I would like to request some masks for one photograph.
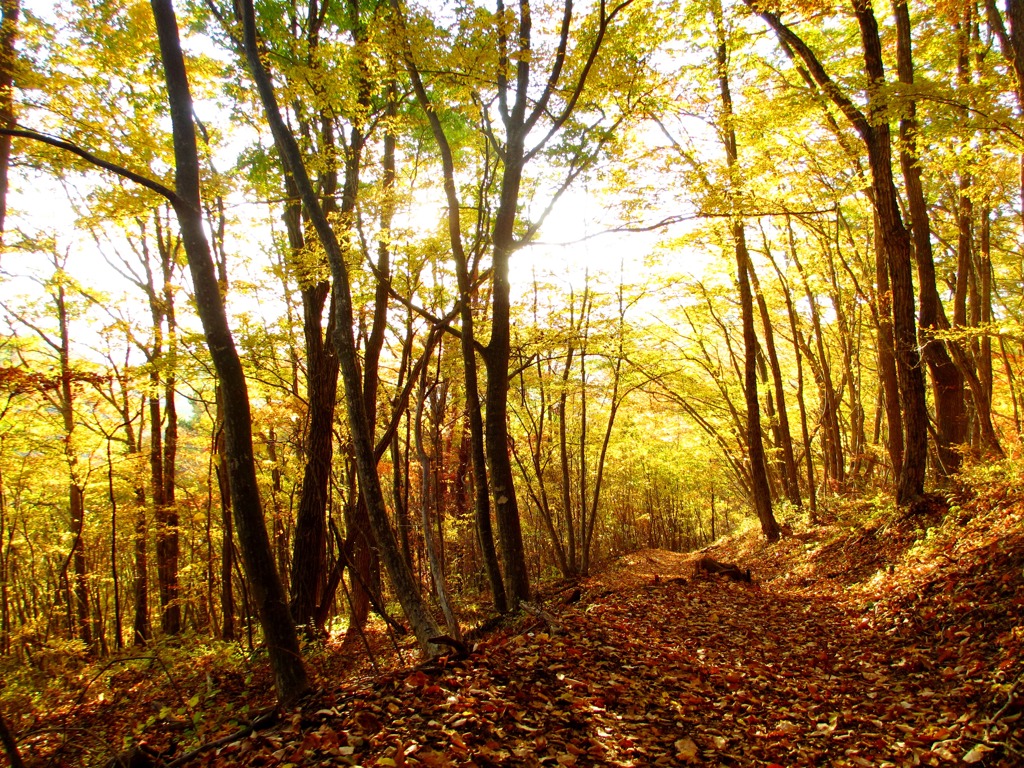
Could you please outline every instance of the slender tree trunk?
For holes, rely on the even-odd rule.
[[[508,377],[510,354],[510,307],[509,260],[514,247],[514,228],[524,156],[524,138],[521,128],[512,126],[509,133],[498,208],[492,235],[492,266],[493,278],[491,335],[484,357],[487,369],[487,381],[485,403],[485,438],[493,501],[506,582],[506,596],[510,609],[517,610],[521,601],[529,600],[529,581],[522,536],[520,517],[510,456],[508,426]]]
[[[479,377],[477,361],[478,345],[476,340],[473,307],[476,290],[472,283],[467,257],[463,245],[461,229],[461,211],[456,184],[453,154],[436,111],[432,108],[418,71],[412,61],[407,56],[407,66],[420,105],[425,111],[441,154],[447,205],[447,221],[459,290],[460,338],[465,381],[466,413],[470,431],[475,499],[474,506],[478,540],[496,611],[506,613],[510,606],[495,546],[491,519],[490,492],[487,459],[487,446],[479,387]]]
[[[869,128],[863,135],[868,151],[874,197],[878,213],[879,233],[886,256],[892,297],[894,343],[904,428],[904,460],[897,484],[896,497],[898,504],[908,504],[923,494],[927,454],[927,416],[924,379],[917,343],[913,283],[911,272],[911,240],[902,220],[892,172],[890,132],[888,124],[872,118],[884,108],[874,95],[869,103]],[[880,37],[870,0],[854,0],[854,10],[861,28],[866,73],[875,89],[885,83]]]
[[[811,317],[814,343],[813,351],[808,340],[803,355],[808,360],[818,386],[822,403],[821,427],[824,481],[832,480],[837,486],[842,486],[846,481],[845,467],[846,463],[842,443],[842,428],[840,422],[840,397],[834,382],[831,365],[826,349],[826,341],[818,303],[802,264],[794,247],[790,255],[801,277]]]
[[[110,550],[111,574],[114,608],[114,628],[115,648],[120,651],[124,646],[122,631],[122,614],[120,582],[118,564],[117,534],[118,526],[117,514],[118,510],[117,501],[114,486],[114,468],[109,435],[106,440],[108,497],[111,510],[111,531]],[[2,559],[0,559],[0,579],[4,579],[4,572]],[[0,636],[0,653],[3,653],[3,642]],[[3,527],[0,523],[0,537],[2,537]],[[4,629],[0,625],[0,632]]]
[[[979,376],[987,402],[991,405],[993,393],[992,339],[990,326],[992,322],[992,300],[993,294],[991,252],[991,231],[990,210],[987,204],[982,207],[980,215],[980,231],[978,261],[978,272],[980,273],[979,324],[982,330],[978,360]]]
[[[813,525],[817,524],[817,495],[812,446],[810,437],[804,388],[803,355],[802,351],[803,341],[793,300],[792,291],[782,271],[767,248],[766,253],[777,275],[786,302],[790,328],[792,337],[797,370],[797,402],[800,414],[801,434],[805,459],[807,488],[809,507],[809,522]],[[795,240],[791,222],[787,218],[787,229],[790,250],[795,250]]]
[[[161,242],[162,288],[162,302],[167,328],[166,352],[161,362],[167,363],[164,372],[164,417],[165,421],[162,458],[163,504],[157,539],[158,563],[163,573],[162,594],[167,599],[163,604],[162,628],[166,635],[178,635],[182,628],[182,611],[180,602],[179,567],[180,548],[179,523],[175,494],[176,486],[176,464],[178,433],[178,421],[175,401],[177,354],[177,332],[172,271],[175,246],[168,239],[158,238]]]
[[[233,521],[228,463],[223,415],[223,399],[218,385],[216,396],[217,409],[216,411],[214,444],[215,466],[221,509],[221,526],[222,532],[220,566],[221,593],[220,598],[222,618],[220,638],[227,641],[234,640],[236,636],[235,620],[236,616],[233,581],[234,555],[234,544]]]
[[[566,525],[565,562],[565,576],[572,577],[578,575],[577,552],[571,488],[572,479],[568,441],[568,383],[575,351],[574,340],[570,337],[563,366],[558,404],[559,421],[558,428],[560,469],[561,473],[561,503]],[[570,295],[570,334],[575,331],[573,313],[575,308],[574,298]],[[536,468],[540,479],[539,463]],[[538,450],[540,441],[538,435]]]
[[[761,318],[766,350],[771,372],[775,395],[779,435],[779,441],[782,454],[783,482],[787,498],[794,507],[799,508],[802,504],[799,488],[799,480],[790,428],[782,373],[774,338],[774,333],[768,308],[752,263],[749,263],[749,275],[752,289],[756,298]]]
[[[935,333],[948,327],[937,289],[927,202],[924,195],[920,159],[917,149],[918,125],[915,100],[910,98],[899,126],[900,144],[900,158],[912,227],[920,297],[920,324],[924,358],[931,374],[935,411],[939,472],[953,474],[959,467],[962,445],[967,439],[967,421],[964,406],[964,379],[947,351],[947,343],[935,338]],[[893,0],[897,33],[898,76],[901,83],[912,86],[914,79],[909,11],[905,0]],[[969,267],[962,258],[958,267],[958,281],[966,278]],[[965,246],[961,238],[961,249]]]
[[[18,34],[21,0],[1,0],[0,7],[2,18],[0,22],[0,125],[7,128],[15,128],[14,97],[14,73],[17,57],[15,44]],[[9,185],[8,180],[12,138],[7,135],[0,135],[0,246],[2,246],[6,227],[7,202]]]
[[[589,576],[592,557],[592,546],[600,502],[607,453],[618,410],[625,396],[620,391],[622,364],[624,360],[625,310],[623,287],[620,281],[618,293],[618,351],[613,368],[609,415],[597,461],[596,474],[590,508],[590,512],[582,546],[582,576]]]
[[[589,286],[589,271],[585,278],[585,288],[581,303],[580,323],[579,376],[580,374],[579,424],[579,529],[576,535],[579,565],[579,573],[583,573],[584,552],[588,528],[588,479],[589,467],[587,459],[588,425],[587,368],[586,363],[589,343],[589,332],[592,303]]]
[[[895,479],[901,475],[903,460],[903,417],[900,405],[892,322],[892,297],[889,288],[889,278],[885,254],[880,241],[878,231],[878,219],[875,215],[876,292],[877,302],[876,315],[878,321],[876,351],[879,376],[882,388],[887,427],[886,434],[886,446]]]
[[[384,139],[382,192],[383,198],[380,220],[382,234],[378,241],[375,293],[371,326],[363,356],[362,399],[372,438],[377,420],[377,395],[379,388],[379,362],[387,326],[388,300],[391,282],[390,245],[390,230],[394,206],[392,198],[396,174],[396,141],[393,131],[387,130]],[[351,565],[358,570],[359,576],[352,588],[352,612],[347,639],[353,642],[364,626],[368,615],[371,597],[366,588],[379,590],[380,555],[375,544],[365,496],[361,487],[351,530],[353,546]],[[352,213],[355,207],[359,159],[357,151],[362,142],[354,137],[349,143],[351,156],[355,160],[347,165],[342,204],[343,213]],[[396,113],[395,95],[392,85],[388,101],[387,116],[393,119]]]
[[[59,404],[64,428],[64,450],[69,472],[68,497],[70,528],[72,543],[69,559],[73,568],[73,596],[78,637],[91,652],[96,638],[93,631],[88,583],[88,572],[84,547],[84,526],[85,518],[84,495],[85,490],[78,459],[78,452],[75,442],[76,425],[70,359],[70,331],[65,289],[61,282],[53,296],[57,312],[60,337],[58,348],[60,371]],[[64,268],[55,262],[54,266]]]
[[[25,768],[25,764],[21,756],[17,746],[17,742],[7,723],[1,712],[0,715],[0,743],[2,743],[5,751],[10,762],[11,768]]]
[[[334,419],[337,397],[338,359],[330,340],[335,320],[330,281],[318,275],[314,280],[306,262],[310,258],[303,226],[300,196],[294,179],[286,172],[284,182],[287,199],[284,216],[291,260],[298,276],[303,310],[303,333],[306,356],[307,419],[303,453],[305,461],[301,493],[296,517],[290,578],[290,595],[292,615],[309,637],[320,634],[323,628],[317,623],[318,609],[326,597],[329,487],[334,451]],[[323,110],[314,107],[312,121],[320,125],[317,139],[311,126],[303,126],[309,142],[319,141],[319,152],[324,164],[318,180],[327,215],[337,213],[338,170],[334,123]],[[300,27],[305,35],[307,65],[315,72],[321,65],[318,59],[322,21],[315,5],[309,5],[307,18]],[[326,331],[323,325],[323,310],[330,300]]]
[[[261,60],[255,25],[255,14],[251,0],[240,0],[237,7],[243,27],[246,61],[255,82],[279,152],[286,170],[294,178],[307,213],[327,254],[334,282],[334,303],[337,318],[332,338],[338,355],[361,491],[365,498],[374,535],[397,596],[424,652],[431,654],[439,651],[430,641],[438,635],[438,628],[419,595],[414,579],[406,564],[390,524],[377,472],[372,429],[365,410],[362,377],[360,373],[353,332],[354,316],[346,255],[313,187],[294,137],[282,118],[272,81]]]
[[[927,455],[927,414],[924,377],[921,371],[917,340],[912,272],[912,249],[910,236],[903,223],[893,177],[890,132],[880,91],[885,82],[883,58],[878,28],[870,0],[853,0],[853,9],[861,31],[865,70],[869,83],[869,101],[866,113],[861,111],[828,75],[811,49],[777,15],[758,6],[755,0],[743,0],[770,25],[786,46],[800,57],[814,82],[843,113],[857,131],[866,146],[872,181],[871,195],[877,219],[877,237],[884,256],[891,294],[894,353],[903,421],[903,456],[896,489],[897,504],[909,504],[923,493]]]
[[[133,593],[134,611],[132,629],[132,645],[143,646],[150,640],[151,632],[148,604],[148,531],[145,483],[140,475],[140,468],[136,466],[142,459],[142,452],[132,420],[131,408],[127,388],[127,379],[122,384],[120,409],[126,434],[127,453],[130,461],[134,485],[133,558]],[[144,421],[144,406],[139,409],[140,421]],[[144,428],[140,422],[138,435],[142,434]]]
[[[749,277],[750,263],[743,222],[739,210],[730,211],[732,219],[730,226],[734,247],[743,328],[744,354],[743,380],[746,409],[746,438],[752,485],[752,499],[763,533],[769,542],[779,541],[781,533],[774,516],[764,451],[757,383],[757,341],[754,323],[753,299]],[[716,53],[722,112],[722,122],[727,165],[730,170],[734,169],[738,159],[738,155],[728,71],[728,49],[720,2],[713,4],[717,42]],[[731,197],[736,190],[730,190]]]
[[[301,287],[307,372],[306,376],[308,419],[305,440],[305,465],[295,525],[290,583],[291,608],[296,623],[314,633],[320,630],[312,621],[322,599],[327,567],[326,555],[327,531],[326,515],[330,474],[333,460],[333,431],[338,379],[338,361],[336,353],[329,341],[333,322],[333,301],[325,335],[322,324],[323,310],[330,293],[330,284],[323,280]],[[285,217],[292,255],[298,257],[304,253],[306,245],[301,224],[300,205],[297,201],[286,205]],[[286,177],[289,200],[297,200],[298,192],[290,178]]]
[[[171,111],[175,153],[175,175],[177,198],[174,203],[193,280],[196,303],[223,395],[226,444],[232,500],[243,560],[259,613],[274,675],[277,694],[282,703],[290,703],[307,690],[309,685],[286,597],[274,565],[273,554],[263,518],[254,462],[250,413],[246,381],[229,327],[204,226],[199,190],[199,167],[192,104],[172,0],[151,0],[158,34]]]
[[[431,575],[438,601],[451,637],[461,641],[461,634],[458,622],[452,609],[446,583],[443,564],[438,545],[434,535],[431,519],[431,510],[439,510],[439,490],[435,473],[433,458],[427,453],[423,439],[422,428],[424,406],[433,389],[433,385],[427,386],[427,366],[423,366],[414,425],[416,448],[421,467],[421,520],[424,538],[424,543]]]

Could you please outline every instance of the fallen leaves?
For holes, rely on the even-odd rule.
[[[1019,610],[1024,603],[1024,505],[989,513],[975,509],[967,523],[924,520],[848,532],[822,527],[769,548],[751,539],[733,541],[715,553],[754,569],[755,585],[692,575],[692,557],[655,551],[633,554],[602,576],[578,586],[579,600],[545,606],[484,638],[467,658],[374,676],[340,673],[352,660],[319,657],[339,672],[312,664],[321,688],[316,696],[269,727],[214,745],[225,733],[238,732],[239,722],[200,717],[215,698],[226,712],[239,712],[249,685],[225,678],[210,697],[186,701],[192,732],[169,731],[174,711],[154,688],[147,706],[170,715],[150,718],[140,736],[162,747],[165,765],[204,742],[212,747],[189,758],[188,766],[342,765],[444,768],[466,766],[910,766],[956,763],[1002,766],[1019,764],[1024,631]],[[63,713],[79,722],[100,722],[116,696]],[[125,671],[109,684],[140,686],[140,678]]]

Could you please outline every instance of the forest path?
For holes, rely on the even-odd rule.
[[[628,556],[603,574],[584,583],[574,603],[550,598],[543,610],[482,640],[469,658],[332,687],[283,727],[205,756],[208,765],[261,764],[262,755],[282,762],[403,766],[647,766],[651,765],[854,766],[938,764],[964,754],[973,744],[961,740],[950,750],[981,703],[968,675],[950,672],[939,649],[921,646],[918,635],[875,630],[854,599],[844,600],[821,582],[790,578],[752,555],[756,582],[747,585],[714,576],[694,577],[691,556],[651,550]],[[758,583],[759,569],[770,576]]]
[[[670,764],[691,760],[716,764],[843,765],[916,764],[935,742],[952,734],[949,728],[964,710],[935,693],[918,657],[925,650],[871,629],[857,609],[829,596],[810,595],[790,588],[783,578],[749,585],[717,577],[693,577],[692,557],[649,551],[630,555],[627,569],[614,569],[600,583],[616,589],[583,607],[581,632],[586,632],[589,655],[579,663],[588,686],[599,687],[605,679],[612,691],[623,688],[615,703],[623,733],[638,733],[636,749],[645,749],[652,762]]]
[[[753,570],[753,584],[693,573],[699,555],[647,550],[624,556],[590,580],[541,585],[547,599],[480,639],[468,656],[370,675],[365,657],[340,653],[335,645],[311,650],[307,661],[319,688],[300,705],[253,734],[232,738],[242,717],[269,696],[269,679],[252,686],[242,675],[196,664],[192,683],[178,682],[190,692],[215,682],[218,689],[189,736],[148,714],[178,689],[141,692],[65,709],[62,718],[75,725],[110,723],[110,744],[119,726],[137,724],[137,735],[164,756],[157,766],[603,766],[901,766],[970,763],[1004,767],[1024,765],[1021,729],[1024,669],[1024,503],[971,517],[962,514],[940,529],[932,518],[912,517],[855,527],[821,526],[769,546],[750,533],[721,542],[706,553]],[[395,659],[383,634],[375,642],[381,664]],[[213,748],[188,753],[203,742]]]

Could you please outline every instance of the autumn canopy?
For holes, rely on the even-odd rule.
[[[86,665],[167,644],[265,650],[278,702],[292,706],[312,689],[308,648],[336,638],[351,657],[375,658],[374,633],[408,631],[422,660],[469,652],[471,626],[526,615],[554,621],[537,602],[539,584],[591,577],[614,559],[646,548],[687,552],[744,532],[770,548],[786,534],[836,522],[836,509],[862,499],[902,520],[940,508],[972,478],[1019,462],[1024,377],[1024,1],[589,0],[585,2],[348,0],[0,0],[0,678],[0,712],[22,709],[36,670],[66,656]]]

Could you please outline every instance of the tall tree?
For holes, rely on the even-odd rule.
[[[206,232],[200,193],[200,171],[190,89],[179,38],[177,21],[171,0],[152,0],[173,126],[175,157],[175,191],[172,200],[182,234],[182,241],[194,282],[196,304],[224,398],[224,417],[233,510],[246,571],[256,602],[272,665],[278,697],[284,702],[295,701],[309,686],[285,592],[276,569],[263,516],[253,457],[251,421],[247,384],[227,320]]]
[[[899,122],[900,161],[909,209],[917,270],[920,301],[920,324],[923,356],[931,374],[935,411],[938,470],[944,474],[956,473],[967,436],[964,377],[951,358],[947,346],[956,342],[942,342],[935,333],[949,328],[939,296],[932,247],[932,233],[922,180],[922,170],[917,138],[920,132],[915,99],[912,94],[907,100]],[[899,82],[912,88],[914,84],[914,71],[910,15],[906,0],[893,0],[897,34],[897,70]]]
[[[755,330],[754,303],[750,280],[751,265],[746,239],[744,221],[736,203],[735,174],[737,170],[738,153],[728,66],[729,51],[720,0],[713,0],[712,7],[717,41],[716,56],[722,113],[720,129],[726,153],[726,165],[729,172],[726,194],[730,202],[730,228],[733,242],[741,309],[744,347],[743,387],[746,406],[746,443],[751,475],[753,502],[764,535],[771,543],[780,539],[780,529],[774,516],[763,443],[757,380],[757,365],[758,343]]]
[[[784,46],[800,58],[815,83],[851,123],[866,147],[872,182],[871,196],[877,219],[877,237],[884,254],[891,295],[892,323],[900,402],[903,419],[903,454],[896,491],[897,503],[908,505],[923,493],[927,455],[927,414],[924,379],[917,342],[913,284],[911,271],[912,249],[910,234],[904,225],[892,169],[891,133],[882,90],[886,82],[880,35],[870,0],[852,0],[854,13],[860,29],[865,73],[868,82],[866,111],[862,111],[829,75],[812,49],[776,14],[754,0],[744,0],[774,31]]]
[[[412,574],[402,554],[389,520],[377,468],[372,427],[368,420],[363,395],[363,383],[354,339],[354,316],[347,253],[327,215],[311,180],[299,147],[292,132],[283,119],[272,80],[261,58],[261,50],[252,0],[241,0],[236,8],[243,30],[243,45],[248,68],[254,81],[285,170],[294,180],[306,213],[327,255],[333,277],[336,318],[332,340],[338,355],[361,492],[365,498],[370,524],[396,594],[424,652],[432,654],[441,650],[430,641],[439,634],[437,625],[421,599]]]
[[[490,231],[491,261],[491,317],[489,341],[481,349],[463,353],[467,370],[476,363],[469,360],[477,352],[482,356],[487,374],[484,402],[484,439],[489,482],[502,555],[506,595],[511,609],[529,597],[529,583],[509,444],[508,415],[511,297],[509,270],[511,256],[535,233],[539,223],[528,224],[526,236],[518,235],[520,197],[526,168],[552,141],[573,117],[606,39],[619,16],[634,2],[630,0],[615,3],[599,0],[594,10],[595,24],[572,67],[567,67],[574,12],[572,1],[562,3],[553,55],[546,71],[533,37],[533,11],[529,0],[519,0],[513,10],[498,0],[494,15],[497,58],[493,63],[493,90],[484,98],[477,93],[481,127],[489,146],[495,149],[501,164],[496,204]],[[461,210],[450,141],[438,112],[442,109],[429,91],[408,32],[405,28],[405,60],[416,96],[430,123],[431,130],[441,152],[450,236],[458,270],[463,259]],[[558,187],[560,193],[592,162],[597,150],[607,138],[607,127],[598,122],[597,126],[577,126],[584,137],[568,161],[569,170]],[[460,277],[461,301],[470,298],[464,278]],[[392,0],[392,5],[405,27],[399,0]],[[529,147],[528,141],[535,132],[541,136]],[[497,106],[493,124],[490,109]]]

